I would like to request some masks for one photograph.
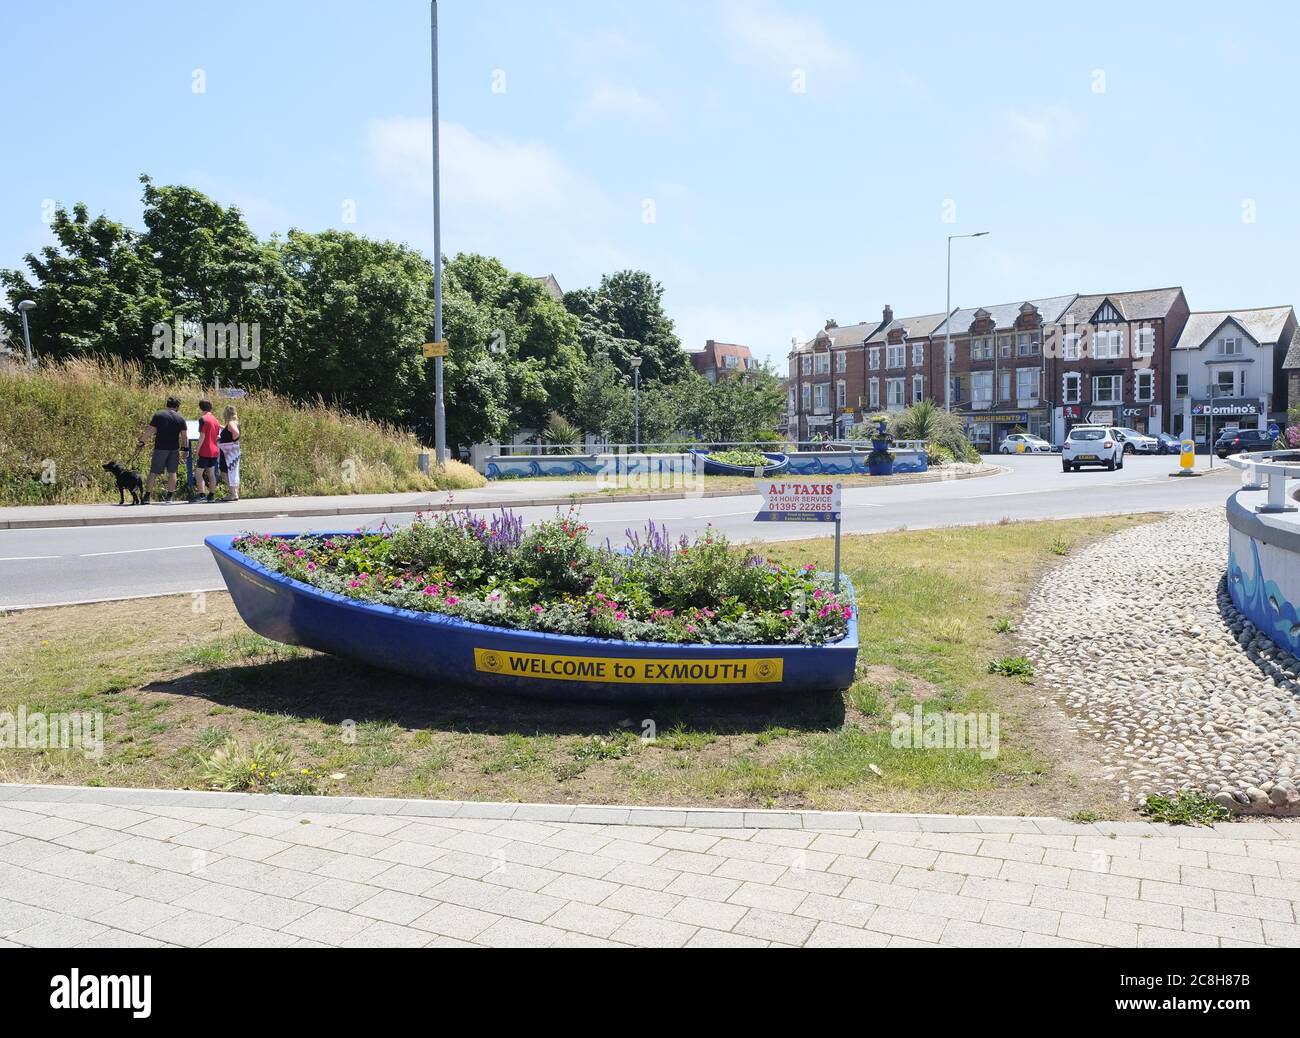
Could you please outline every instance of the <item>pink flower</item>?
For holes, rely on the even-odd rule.
[[[306,551],[300,549],[294,553],[296,558],[306,558]]]
[[[455,606],[460,604],[460,599],[453,596],[446,599],[447,604],[451,606]]]
[[[538,615],[540,615],[545,611],[541,605],[534,605],[532,608],[533,612]]]
[[[620,621],[626,620],[626,614],[621,611],[615,613],[615,619]]]
[[[697,628],[692,624],[687,624],[686,629],[689,633],[693,634],[697,633]]]
[[[789,618],[793,616],[793,612],[787,609],[782,612],[781,615],[786,618]]]
[[[356,589],[360,587],[360,582],[356,581],[352,581],[347,585],[351,589]]]
[[[826,606],[821,609],[818,614],[820,618],[824,618],[828,616],[830,612],[830,607]]]
[[[425,587],[423,594],[427,596],[435,596],[439,594],[439,590],[436,586]]]
[[[314,572],[318,566],[313,562],[309,562],[306,567],[308,572]]]

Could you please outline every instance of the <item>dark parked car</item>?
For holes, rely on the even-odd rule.
[[[1169,433],[1162,432],[1154,435],[1159,445],[1156,453],[1164,455],[1180,455],[1182,450],[1181,440],[1177,437]]]
[[[1226,431],[1220,435],[1215,444],[1215,452],[1219,458],[1225,458],[1231,455],[1247,452],[1259,452],[1273,450],[1275,441],[1269,435],[1267,430],[1246,430]]]

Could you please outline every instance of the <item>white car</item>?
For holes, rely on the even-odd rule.
[[[1122,445],[1125,454],[1155,454],[1159,452],[1160,444],[1156,438],[1140,432],[1134,429],[1123,427],[1119,428],[1111,427],[1110,431]]]
[[[1023,453],[1036,454],[1049,454],[1053,452],[1052,445],[1045,440],[1030,434],[1013,433],[1007,436],[1002,442],[999,448],[999,453],[1007,455]]]
[[[1124,468],[1124,446],[1116,437],[1113,430],[1107,427],[1079,425],[1071,430],[1063,446],[1062,455],[1062,465],[1065,472],[1077,471],[1084,465],[1103,466],[1111,471]]]

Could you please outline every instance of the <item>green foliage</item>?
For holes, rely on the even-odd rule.
[[[773,463],[761,453],[753,450],[735,449],[726,451],[712,453],[709,459],[725,464],[748,468],[765,467]]]
[[[896,439],[923,441],[941,448],[956,461],[968,463],[977,463],[981,460],[979,454],[966,438],[961,419],[930,400],[925,400],[889,417],[889,431]]]
[[[1006,657],[990,662],[988,666],[988,673],[1009,677],[1030,678],[1034,676],[1034,668],[1032,663],[1027,657],[1021,656]]]
[[[663,287],[644,271],[625,270],[603,277],[597,288],[573,291],[566,294],[563,305],[579,320],[582,345],[588,360],[606,354],[622,374],[630,377],[632,357],[643,359],[641,377],[644,383],[675,380],[693,370],[681,346],[672,321],[662,307]]]
[[[1229,820],[1231,816],[1229,810],[1201,791],[1180,791],[1171,796],[1159,795],[1148,796],[1141,811],[1154,821],[1175,825],[1201,825],[1208,826]]]
[[[573,455],[581,453],[583,442],[583,432],[558,412],[550,416],[542,435],[543,443],[550,448],[550,453],[560,455]]]
[[[224,792],[277,793],[295,795],[311,795],[316,793],[316,774],[311,768],[295,768],[289,749],[264,741],[258,741],[245,750],[238,740],[231,737],[202,760],[202,777],[211,789]]]

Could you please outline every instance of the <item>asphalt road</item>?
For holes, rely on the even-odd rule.
[[[1178,459],[1169,457],[1130,458],[1123,471],[1063,474],[1057,457],[1014,457],[996,459],[1010,469],[1006,474],[978,479],[845,490],[845,533],[856,533],[993,523],[1003,520],[1031,520],[1175,510],[1222,504],[1241,481],[1238,472],[1222,468],[1196,479],[1169,479]],[[251,531],[285,533],[286,520],[214,522],[199,520],[194,522],[34,530],[0,531],[0,610],[218,590],[223,587],[215,563],[202,542],[206,536]],[[609,537],[620,545],[625,528],[641,528],[650,517],[667,523],[673,533],[693,534],[712,524],[736,541],[800,539],[833,535],[831,526],[800,524],[754,524],[759,497],[587,504],[581,512],[599,540]],[[349,517],[348,527],[407,522],[412,516]],[[295,530],[338,529],[326,520],[290,520]],[[554,507],[520,509],[529,522],[555,513]]]

